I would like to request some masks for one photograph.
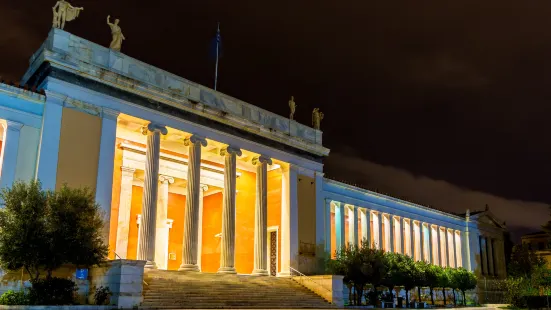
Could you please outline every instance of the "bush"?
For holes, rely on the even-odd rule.
[[[31,304],[30,302],[29,295],[24,291],[18,291],[8,290],[0,296],[0,305],[27,305]]]
[[[75,293],[78,289],[76,285],[72,280],[53,277],[51,278],[41,279],[33,281],[29,296],[33,304],[38,305],[71,305],[75,303]]]
[[[96,289],[94,297],[95,303],[97,305],[105,305],[109,303],[110,299],[110,297],[112,294],[108,287],[106,287],[100,286],[100,287]]]

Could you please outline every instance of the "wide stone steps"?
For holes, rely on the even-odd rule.
[[[191,308],[195,309],[224,308],[241,308],[245,309],[264,308],[270,309],[283,308],[332,308],[332,306],[322,298],[291,279],[271,277],[257,277],[241,275],[225,275],[202,273],[184,273],[180,272],[152,270],[146,272],[145,277],[146,285],[144,285],[143,302],[140,309],[178,309]]]

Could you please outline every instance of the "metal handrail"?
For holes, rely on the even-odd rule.
[[[303,277],[318,285],[329,293],[332,294],[332,291],[317,281],[309,277],[297,270],[291,267],[288,268],[292,271],[291,274],[291,278],[292,276],[292,272],[298,273],[300,277]]]

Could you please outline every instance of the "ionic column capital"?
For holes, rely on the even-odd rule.
[[[207,146],[207,142],[205,138],[197,135],[192,135],[184,140],[184,144],[185,146],[189,146],[190,144],[194,144],[194,145],[198,143],[202,146],[205,147]]]
[[[227,156],[232,155],[241,156],[242,154],[242,153],[241,149],[236,147],[229,146],[225,148],[222,148],[220,151],[220,155],[223,156]]]
[[[202,184],[200,184],[200,189],[204,192],[205,192],[209,189],[208,185]]]
[[[262,156],[257,156],[252,159],[252,163],[253,165],[262,164],[267,163],[265,164],[272,165],[272,161],[271,158],[261,155]]]
[[[159,175],[159,181],[164,184],[173,184],[174,182],[174,178],[166,175]]]
[[[142,127],[142,133],[143,135],[147,135],[150,132],[155,133],[157,132],[163,135],[166,135],[168,132],[166,127],[159,124],[151,123],[150,123],[146,126]]]

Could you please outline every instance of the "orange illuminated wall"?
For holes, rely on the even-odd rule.
[[[114,157],[114,172],[113,177],[112,196],[112,200],[110,218],[109,245],[109,259],[114,259],[115,257],[114,251],[116,246],[117,229],[118,225],[119,204],[120,200],[121,178],[122,152],[120,148],[116,147]],[[123,140],[117,137],[116,142],[117,147]]]
[[[139,231],[137,223],[137,215],[141,214],[142,208],[143,187],[133,186],[132,189],[132,196],[130,217],[129,234],[128,238],[127,259],[132,260],[137,259],[138,231]]]
[[[237,191],[236,198],[236,206],[235,259],[235,266],[238,273],[250,274],[253,270],[254,264],[254,235],[255,215],[256,193],[256,174],[242,170],[237,170],[242,174],[237,180],[236,187]]]
[[[278,227],[280,230],[281,224],[281,210],[282,188],[282,173],[280,169],[268,171],[268,198],[267,196],[268,204],[268,212],[267,227]],[[282,231],[278,230],[278,246],[277,250],[278,254],[278,268],[277,272],[280,272],[281,260],[280,254],[281,252],[281,232]],[[268,264],[268,270],[270,267]]]
[[[222,200],[223,196],[222,192],[221,192],[204,197],[203,204],[202,240],[201,272],[217,272],[220,265],[220,246],[221,238],[215,236],[221,232],[222,222]]]
[[[168,270],[178,270],[182,261],[182,248],[183,240],[184,224],[186,201],[186,196],[169,192],[167,218],[173,220],[172,227],[169,233],[169,238],[168,253],[175,253],[175,260],[168,260]]]

